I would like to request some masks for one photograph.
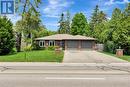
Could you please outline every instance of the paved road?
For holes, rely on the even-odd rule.
[[[78,64],[80,63],[74,64],[55,64],[37,63],[0,63],[0,87],[130,87],[130,83],[129,85],[130,79],[130,64],[128,63],[119,64],[115,63],[111,64]]]
[[[127,61],[122,60],[118,58],[108,55],[95,51],[90,50],[86,51],[82,51],[72,50],[66,50],[64,55],[64,59],[63,62],[66,63],[126,63]]]
[[[130,83],[129,85],[130,79],[130,75],[82,75],[78,74],[80,75],[68,74],[70,75],[66,74],[62,75],[58,74],[59,75],[55,74],[50,74],[52,75],[48,74],[44,75],[45,74],[14,74],[16,75],[12,74],[8,74],[2,75],[0,73],[0,87],[130,87]]]

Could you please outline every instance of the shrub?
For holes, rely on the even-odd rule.
[[[105,43],[104,50],[104,51],[111,52],[111,53],[115,53],[116,46],[113,41],[108,41]]]
[[[32,46],[30,45],[29,45],[25,47],[24,50],[25,51],[31,51],[32,50]]]
[[[130,46],[126,46],[128,47],[124,47],[124,54],[129,55],[130,55]]]
[[[33,49],[34,50],[40,50],[40,46],[36,43],[34,41],[32,45]]]
[[[52,51],[60,47],[58,46],[48,46],[47,50],[48,48],[48,50],[52,50]]]
[[[51,50],[55,50],[55,46],[48,46],[48,48],[46,49]]]

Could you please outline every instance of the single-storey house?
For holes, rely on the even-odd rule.
[[[58,46],[64,49],[65,50],[72,49],[76,49],[80,50],[85,49],[94,49],[96,43],[96,39],[94,38],[83,36],[79,35],[75,35],[74,37],[74,35],[64,34],[54,34],[56,35],[47,36],[39,38],[37,38],[35,39],[37,44],[41,47],[56,46]]]

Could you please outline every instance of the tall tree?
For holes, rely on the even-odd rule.
[[[121,10],[117,8],[115,8],[112,14],[112,17],[110,21],[109,22],[109,35],[108,39],[111,40],[112,40],[112,36],[114,31],[118,29],[121,24],[122,14]]]
[[[106,14],[102,11],[100,11],[98,15],[98,22],[96,23],[101,23],[107,21],[107,19]]]
[[[70,16],[70,12],[68,10],[66,16],[67,16],[66,23],[66,33],[70,34],[70,20],[71,20]]]
[[[130,54],[130,4],[129,2],[123,13],[122,14],[122,19],[120,21],[120,28],[116,29],[113,34],[113,39],[117,45],[123,48],[124,49],[124,53],[126,54]]]
[[[72,30],[70,30],[72,35],[87,35],[89,34],[86,34],[87,28],[89,32],[89,28],[86,18],[83,13],[78,13],[76,14],[75,15],[72,20],[71,29]]]
[[[14,31],[16,32],[16,49],[19,53],[20,49],[21,45],[20,47],[21,42],[21,38],[22,36],[21,33],[22,35],[23,25],[21,20],[20,20],[18,21],[17,21],[14,27]]]
[[[125,9],[124,13],[125,17],[129,17],[130,15],[130,3],[128,3],[127,7]]]
[[[93,36],[96,38],[97,38],[98,42],[100,43],[104,43],[105,41],[106,35],[108,34],[105,35],[103,34],[106,29],[107,25],[107,22],[103,22],[99,23],[99,24],[95,26],[95,28]],[[105,37],[105,38],[104,39],[104,37]]]
[[[30,44],[32,44],[33,38],[35,38],[34,34],[33,33],[34,31],[38,31],[40,27],[40,22],[41,22],[39,18],[37,17],[39,16],[34,15],[30,15],[32,14],[28,12],[28,13],[25,14],[23,20],[22,19],[23,25],[23,33],[24,39],[27,45]]]
[[[98,31],[98,25],[99,27],[101,22],[102,25],[102,21],[103,22],[107,21],[106,14],[102,11],[99,10],[99,6],[97,4],[92,14],[90,22],[91,33],[93,37],[97,37],[94,35],[96,34],[95,30],[96,28],[97,30],[96,31]],[[100,31],[100,30],[99,29],[99,31]]]
[[[101,34],[104,30],[105,29],[107,28],[105,27],[107,22],[106,14],[102,11],[100,11],[98,15],[97,23],[94,28],[93,33],[93,37],[98,38],[98,41],[101,42],[102,42],[102,39],[100,35],[101,35]]]
[[[38,13],[37,8],[39,8],[39,4],[41,3],[41,0],[33,0],[35,1],[29,0],[15,0],[16,2],[15,1],[16,5],[15,4],[16,8],[16,13],[17,11],[19,15],[20,14],[22,17],[22,22],[23,20],[25,15],[29,14],[28,13],[32,14],[36,16],[39,16],[39,11]],[[17,51],[19,52],[21,49],[21,42],[22,38],[21,40],[23,33],[22,35],[21,31],[18,32],[17,30],[17,40],[18,38],[17,42],[18,40],[17,45]]]
[[[99,10],[99,6],[97,4],[92,14],[90,22],[90,27],[93,33],[94,29],[94,28],[98,22],[98,18]]]
[[[15,41],[14,38],[13,27],[12,29],[13,25],[10,20],[5,17],[0,17],[0,55],[7,54],[11,52],[13,48],[15,43],[13,42]]]
[[[59,27],[58,32],[59,34],[66,33],[66,23],[64,15],[64,13],[62,13],[60,19],[59,23]]]

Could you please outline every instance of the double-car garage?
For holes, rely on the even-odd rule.
[[[72,50],[70,49],[93,49],[94,43],[94,41],[92,41],[86,40],[88,41],[84,40],[71,40],[69,41],[70,40],[66,41],[66,49],[70,50],[68,49]]]

